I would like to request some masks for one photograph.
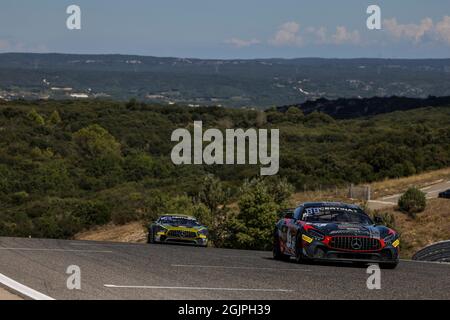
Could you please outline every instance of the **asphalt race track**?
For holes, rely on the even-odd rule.
[[[272,260],[270,252],[201,248],[173,245],[154,245],[52,240],[8,238],[0,238],[0,274],[49,297],[56,299],[414,299],[450,299],[450,264],[402,261],[396,270],[381,270],[381,290],[368,290],[366,284],[368,276],[365,267],[342,264],[338,265],[306,265]],[[81,290],[68,290],[66,284],[69,275],[65,272],[70,265],[78,265],[81,270]]]

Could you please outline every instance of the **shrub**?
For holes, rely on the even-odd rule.
[[[424,211],[426,206],[426,198],[425,193],[418,189],[414,187],[408,189],[400,198],[398,202],[399,209],[407,214],[413,218],[415,218],[416,214]]]
[[[375,218],[377,216],[382,218],[383,222],[383,224],[390,228],[396,229],[396,224],[395,217],[392,213],[386,212],[375,212],[372,216],[372,218]]]
[[[85,227],[91,227],[97,225],[101,225],[105,224],[109,222],[111,218],[111,211],[109,207],[105,203],[98,201],[90,200],[92,201],[81,201],[76,207],[74,211],[74,215],[79,218]]]
[[[74,235],[82,230],[82,224],[80,220],[76,217],[68,213],[66,213],[56,216],[50,212],[40,217],[34,221],[34,226],[33,235],[36,237],[40,237],[56,239],[66,239],[70,238]]]
[[[29,196],[29,194],[28,193],[24,191],[19,191],[21,192],[17,192],[11,195],[11,199],[14,204],[19,204],[19,205],[24,203],[28,200]]]
[[[149,155],[142,153],[131,155],[125,158],[124,167],[126,174],[127,179],[130,181],[139,181],[146,177],[154,175],[155,168],[155,164],[152,158]]]

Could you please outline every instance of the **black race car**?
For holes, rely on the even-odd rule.
[[[450,189],[449,189],[445,191],[444,191],[440,193],[439,193],[438,197],[441,198],[445,198],[450,199]]]
[[[273,251],[274,259],[286,260],[293,256],[298,262],[309,260],[346,261],[365,263],[378,263],[383,268],[396,268],[399,258],[399,236],[397,232],[381,224],[383,220],[379,217],[375,219],[376,223],[358,206],[349,204],[326,202],[303,203],[297,209],[285,211],[283,218],[276,225],[274,234]]]

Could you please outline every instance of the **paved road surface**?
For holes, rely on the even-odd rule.
[[[404,261],[394,270],[382,270],[382,290],[368,290],[366,286],[367,275],[365,268],[346,265],[302,265],[291,262],[284,262],[272,260],[270,252],[250,251],[189,247],[185,246],[106,243],[76,241],[0,238],[0,274],[53,298],[58,299],[332,299],[386,299],[435,298],[450,299],[450,264],[441,264]],[[67,275],[65,271],[69,265],[77,265],[81,268],[82,286],[81,290],[68,290],[66,286]]]
[[[388,207],[397,206],[398,201],[402,194],[396,194],[394,195],[386,196],[379,199],[369,201],[369,208],[373,210],[380,209]],[[425,193],[426,193],[427,199],[437,198],[439,193],[446,190],[450,189],[450,181],[441,181],[441,182],[433,184],[429,186],[420,189]]]

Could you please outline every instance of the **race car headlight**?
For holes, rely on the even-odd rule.
[[[202,229],[197,232],[201,235],[207,236],[208,234],[208,229],[204,228],[206,229]]]
[[[396,248],[400,245],[400,240],[398,239],[396,240],[392,243],[392,245],[395,249]]]
[[[390,244],[394,238],[395,236],[392,234],[384,238],[384,242],[387,244]]]
[[[313,239],[321,241],[322,240],[325,238],[324,235],[317,231],[311,229],[307,231],[308,235],[312,237]]]

